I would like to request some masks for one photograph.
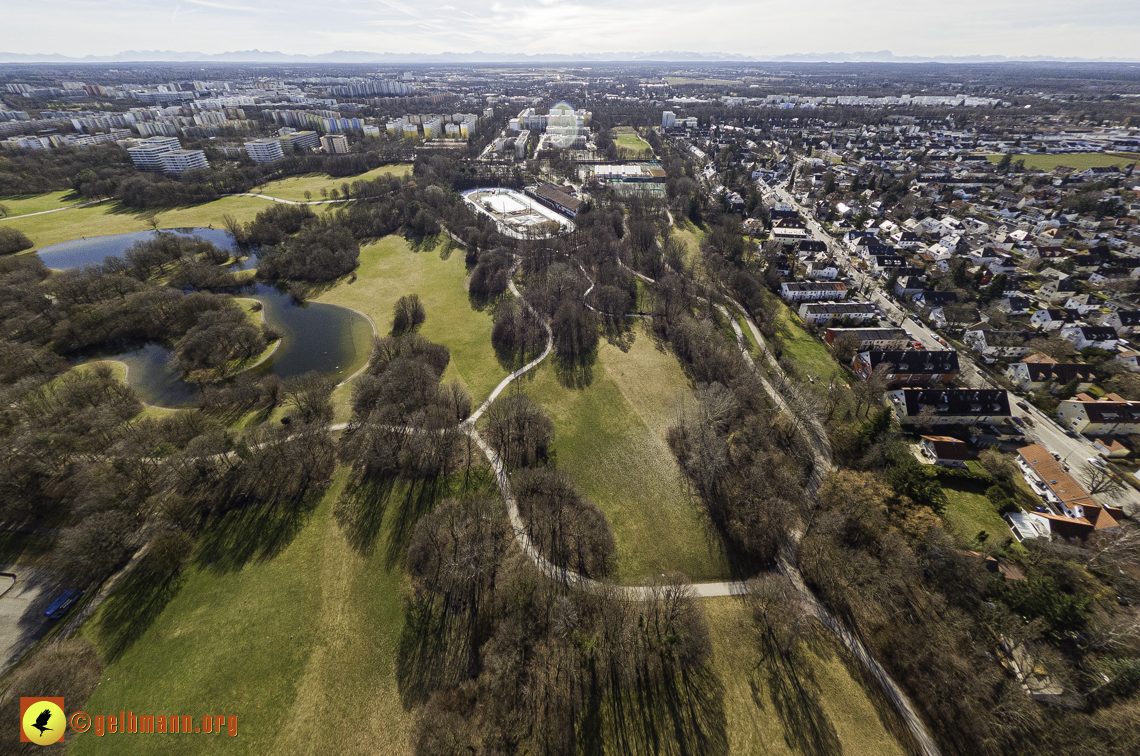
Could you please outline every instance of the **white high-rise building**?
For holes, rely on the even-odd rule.
[[[180,176],[183,172],[193,169],[208,168],[209,164],[202,150],[190,150],[178,149],[163,153],[159,157],[163,172],[169,175]]]
[[[662,128],[672,128],[676,126],[676,116],[674,112],[670,111],[663,111],[662,116]]]
[[[263,138],[255,140],[245,142],[244,146],[247,154],[255,163],[268,163],[284,158],[280,140],[276,138]]]
[[[138,170],[145,171],[163,171],[164,167],[159,156],[165,153],[182,149],[178,139],[174,137],[156,136],[138,141],[136,146],[128,149],[128,153]]]

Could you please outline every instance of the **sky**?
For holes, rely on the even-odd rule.
[[[740,54],[759,58],[784,54],[888,50],[900,56],[1006,55],[1140,60],[1140,0],[909,0],[703,0],[444,0],[430,3],[405,0],[55,0],[43,3],[6,1],[0,17],[0,53],[56,53],[72,56],[115,54],[127,50],[165,50],[216,53],[252,49],[314,55],[339,50],[403,53],[439,53],[446,52],[575,53],[675,51]]]

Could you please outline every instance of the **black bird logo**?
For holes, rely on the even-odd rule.
[[[46,731],[52,729],[46,726],[52,717],[52,713],[51,709],[44,709],[38,716],[35,722],[32,726],[33,727],[40,731],[41,736]]]

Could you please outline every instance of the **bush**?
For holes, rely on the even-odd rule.
[[[12,254],[34,247],[33,243],[24,233],[17,229],[5,226],[0,228],[0,255],[5,255]]]

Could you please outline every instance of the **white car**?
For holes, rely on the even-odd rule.
[[[1092,465],[1102,468],[1106,467],[1104,460],[1098,457],[1096,458],[1087,458],[1087,462]]]

